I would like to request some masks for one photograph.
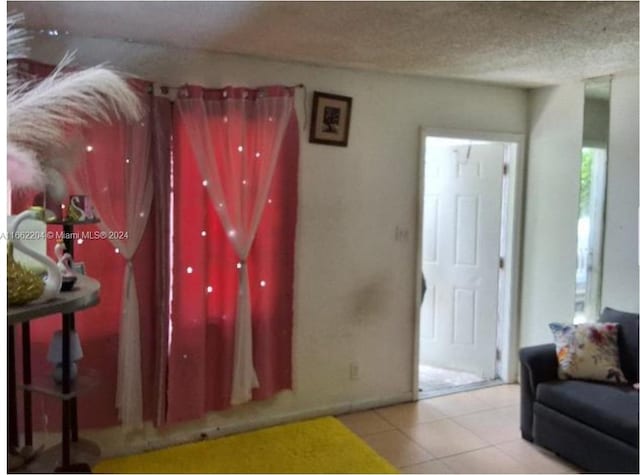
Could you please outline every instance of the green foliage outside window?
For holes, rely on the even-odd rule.
[[[580,180],[580,217],[589,216],[589,206],[591,189],[592,167],[594,154],[594,150],[590,148],[582,148],[582,156]]]

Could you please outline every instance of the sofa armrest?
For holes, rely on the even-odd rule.
[[[542,345],[523,348],[520,351],[521,372],[520,376],[521,396],[521,417],[520,426],[522,437],[528,440],[533,440],[532,434],[533,424],[533,406],[535,401],[536,391],[536,387],[540,383],[557,379],[558,367],[555,345],[553,344]]]
[[[558,375],[558,364],[555,344],[547,344],[536,346],[528,347],[520,349],[520,360],[523,367],[523,373],[520,379],[524,379],[525,375],[524,371],[526,371],[526,375],[533,390],[539,383],[557,379]]]

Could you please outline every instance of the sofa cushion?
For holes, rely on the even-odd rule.
[[[627,385],[614,385],[592,382],[573,380],[567,381],[557,381],[541,383],[537,387],[536,399],[542,404],[579,421],[593,428],[625,442],[638,448],[638,419],[639,413],[638,406],[639,402],[638,391]]]
[[[618,323],[618,339],[621,368],[627,380],[634,383],[639,381],[639,339],[638,335],[639,329],[639,325],[638,314],[629,313],[615,310],[607,307],[603,310],[600,321]]]
[[[618,339],[618,323],[593,323],[571,324],[552,323],[548,325],[553,333],[558,361],[558,378],[563,379],[581,379],[614,383],[628,383],[620,366]]]

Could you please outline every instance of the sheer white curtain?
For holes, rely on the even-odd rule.
[[[218,215],[237,256],[238,277],[239,281],[235,322],[233,374],[231,404],[240,404],[251,400],[253,388],[259,387],[253,361],[251,306],[248,281],[249,271],[246,262],[265,206],[283,138],[294,104],[293,92],[290,88],[274,87],[257,89],[229,88],[218,90],[206,90],[196,87],[185,87],[180,90],[176,103],[178,111],[187,126],[190,143],[210,199]]]
[[[86,148],[86,158],[76,170],[70,180],[74,191],[89,196],[101,221],[98,225],[126,263],[123,279],[122,310],[120,317],[118,366],[116,404],[123,427],[139,428],[143,425],[139,311],[133,261],[147,224],[153,196],[153,177],[151,167],[150,149],[151,141],[150,107],[151,95],[144,93],[139,93],[145,111],[140,122],[127,124],[117,123],[107,126],[97,124],[85,130]]]

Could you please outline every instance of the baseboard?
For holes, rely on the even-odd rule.
[[[146,434],[136,436],[136,440],[125,440],[125,437],[117,437],[123,443],[119,446],[103,447],[103,458],[120,457],[148,451],[161,449],[180,444],[212,439],[225,436],[269,427],[286,423],[326,416],[333,416],[412,401],[413,397],[411,391],[400,395],[334,404],[270,415],[257,415],[255,419],[229,424],[223,427],[205,428],[190,428],[169,434],[162,434],[155,428],[150,426],[145,430]],[[115,435],[120,429],[116,427],[94,432],[94,440],[100,445],[100,433],[110,433],[108,437]],[[206,424],[204,418],[201,423]]]

